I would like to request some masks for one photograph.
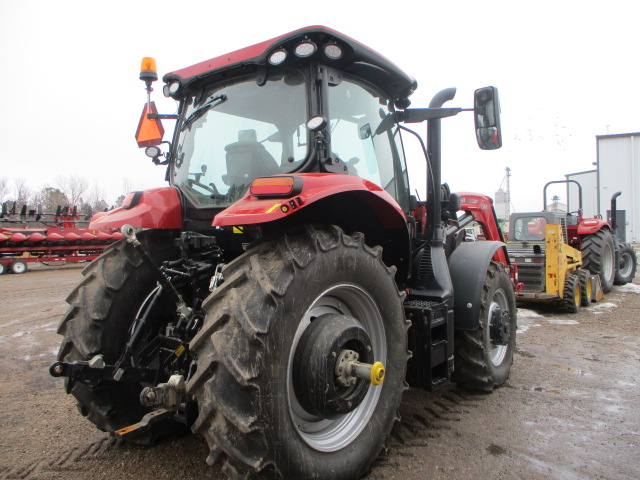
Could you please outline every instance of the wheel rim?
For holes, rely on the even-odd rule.
[[[488,316],[488,321],[490,321],[495,312],[502,310],[503,311],[509,311],[509,306],[506,294],[502,289],[495,291],[489,307]],[[490,345],[491,345],[489,355],[491,361],[494,366],[498,366],[502,364],[506,356],[508,348],[508,345],[494,345],[493,341],[490,337]],[[488,335],[490,336],[490,329],[487,329]]]
[[[631,256],[628,252],[624,252],[621,256],[621,263],[619,271],[619,275],[624,278],[628,277],[631,272],[633,263]]]
[[[316,450],[326,452],[336,451],[351,443],[362,431],[372,416],[379,399],[382,386],[370,386],[365,397],[356,409],[346,414],[327,419],[314,416],[303,409],[295,394],[293,383],[292,365],[294,354],[304,330],[310,325],[311,319],[327,313],[339,314],[352,316],[367,332],[370,337],[375,359],[386,363],[387,347],[382,315],[372,297],[359,287],[351,284],[343,284],[332,287],[324,292],[314,301],[301,320],[295,334],[289,357],[287,372],[288,378],[288,395],[290,416],[298,433],[307,444]]]
[[[605,280],[611,280],[614,270],[614,262],[613,257],[614,259],[613,251],[611,245],[607,242],[604,246],[602,262],[602,269],[604,276]]]
[[[580,289],[578,285],[574,284],[574,304],[577,308],[578,307],[581,305],[581,293]]]
[[[16,262],[12,267],[12,271],[17,274],[20,274],[25,272],[26,268],[26,264],[22,262]]]
[[[587,277],[586,280],[586,292],[587,300],[591,300],[593,291],[593,287],[592,284],[591,279]]]

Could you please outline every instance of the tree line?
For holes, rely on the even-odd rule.
[[[59,206],[63,208],[68,207],[72,210],[75,206],[79,214],[87,215],[93,212],[102,211],[121,206],[124,196],[123,194],[111,203],[106,201],[104,191],[100,186],[97,180],[92,184],[85,178],[75,175],[56,176],[54,183],[35,190],[30,187],[25,179],[21,178],[10,179],[5,177],[0,177],[0,203],[7,203],[7,210],[11,210],[15,203],[18,214],[25,204],[29,210],[40,210],[46,214],[52,214],[56,212]]]

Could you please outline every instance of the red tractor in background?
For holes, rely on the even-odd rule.
[[[441,119],[461,113],[462,108],[442,108],[455,94],[455,89],[441,90],[426,108],[408,108],[417,82],[381,55],[345,35],[324,27],[309,27],[164,75],[164,94],[178,102],[178,115],[160,115],[150,100],[143,112],[137,138],[155,164],[166,166],[170,187],[129,194],[122,207],[93,219],[93,228],[121,228],[124,237],[83,271],[85,277],[67,299],[71,306],[58,329],[64,340],[50,374],[65,378],[66,391],[76,398],[81,413],[101,429],[132,442],[145,444],[190,430],[206,437],[210,450],[207,463],[224,462],[223,470],[230,478],[357,478],[365,474],[385,446],[407,385],[432,391],[452,380],[467,390],[490,392],[508,379],[515,347],[516,325],[515,293],[502,241],[461,242],[464,230],[455,215],[460,199],[441,184]],[[501,147],[498,92],[493,86],[476,90],[473,109],[479,147],[490,150]],[[420,141],[429,165],[425,203],[410,194],[403,141],[416,136],[405,124],[427,122],[427,144]],[[146,58],[141,73],[149,94],[157,77],[154,60]],[[176,119],[172,141],[163,141],[162,119]]]
[[[576,180],[560,180],[548,182],[543,188],[543,211],[548,211],[547,200],[547,188],[553,184],[575,184],[578,189],[578,210],[562,216],[562,223],[563,233],[567,244],[582,252],[582,268],[594,274],[599,276],[604,293],[610,292],[614,284],[623,285],[632,281],[635,275],[637,267],[637,259],[633,247],[621,241],[617,232],[616,217],[616,199],[622,192],[615,193],[611,200],[611,222],[600,218],[583,218],[583,210],[582,187]]]

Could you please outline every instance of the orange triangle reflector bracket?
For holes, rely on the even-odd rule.
[[[137,143],[140,148],[159,145],[162,141],[164,133],[164,129],[160,119],[152,118],[148,118],[147,112],[157,116],[158,112],[154,102],[150,102],[148,106],[145,103],[136,134],[136,139]]]

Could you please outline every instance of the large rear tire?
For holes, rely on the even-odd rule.
[[[581,248],[582,256],[582,267],[599,276],[604,294],[610,292],[614,284],[615,272],[615,254],[613,238],[609,230],[603,229],[587,236],[583,239]]]
[[[630,245],[625,243],[621,245],[619,256],[619,264],[616,270],[614,283],[617,285],[624,285],[631,282],[635,276],[637,268],[637,257],[634,248]]]
[[[210,448],[209,463],[224,459],[224,470],[230,478],[250,478],[266,476],[289,479],[304,478],[358,478],[366,473],[385,445],[398,412],[405,381],[406,364],[409,356],[407,349],[407,326],[402,303],[403,296],[394,282],[395,269],[385,266],[381,258],[382,248],[368,248],[361,233],[349,237],[336,227],[321,229],[306,227],[260,244],[226,266],[223,272],[225,282],[209,296],[203,306],[207,313],[206,323],[189,346],[197,356],[197,371],[187,384],[187,393],[197,399],[199,415],[192,429],[206,438]],[[386,374],[381,385],[376,386],[363,380],[346,389],[336,383],[335,364],[345,348],[359,349],[361,356],[384,363]],[[360,342],[361,337],[371,341]]]
[[[501,386],[508,379],[513,359],[516,341],[517,315],[515,295],[512,281],[499,263],[491,262],[484,278],[479,321],[479,327],[474,331],[461,330],[455,331],[455,368],[452,379],[463,389],[473,391],[492,392],[494,388]]]
[[[84,277],[66,299],[70,306],[57,330],[64,338],[58,354],[58,360],[66,362],[87,361],[101,353],[105,363],[113,365],[119,358],[129,337],[129,330],[138,310],[156,285],[156,279],[131,245],[122,240],[108,247],[101,256],[86,267],[82,272]],[[79,411],[102,431],[111,432],[138,422],[149,410],[140,405],[139,396],[143,385],[126,382],[106,381],[93,388],[76,381],[65,379],[66,391],[76,398]],[[185,426],[177,422],[163,422],[154,425],[150,430],[138,436],[124,437],[127,441],[140,444],[150,444],[164,436],[175,436],[187,430]],[[169,232],[153,232],[153,236],[143,233],[137,236],[160,259],[173,258],[172,237]],[[171,311],[171,305],[165,305],[167,311]]]

